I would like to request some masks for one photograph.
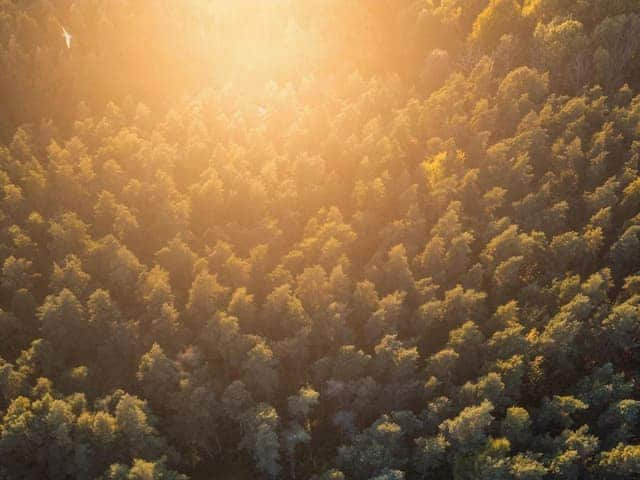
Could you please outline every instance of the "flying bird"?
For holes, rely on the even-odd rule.
[[[70,48],[72,36],[70,35],[64,27],[62,27],[63,35],[67,48]]]

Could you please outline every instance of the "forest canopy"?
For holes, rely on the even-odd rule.
[[[640,0],[0,0],[0,480],[29,479],[73,480],[302,479],[323,480],[620,480],[640,477]]]

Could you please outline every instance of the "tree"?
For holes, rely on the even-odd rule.
[[[246,355],[246,359],[242,362],[243,378],[245,382],[251,389],[253,394],[259,398],[269,398],[278,386],[278,373],[276,369],[278,364],[277,360],[273,356],[272,350],[265,343],[261,342],[255,345]]]
[[[116,297],[130,301],[136,290],[135,286],[144,268],[133,252],[126,247],[113,236],[109,235],[104,237],[90,247],[88,254],[87,268],[91,277],[101,282]]]
[[[640,247],[639,233],[640,235],[640,226],[636,225],[628,228],[612,246],[610,250],[610,255],[614,271],[619,278],[621,278],[631,273],[629,265],[637,265],[640,260],[638,252]]]
[[[59,349],[61,357],[70,365],[75,361],[82,361],[88,353],[89,327],[85,311],[79,301],[69,290],[63,289],[59,294],[48,296],[38,311],[38,315],[41,322],[42,334],[45,339],[51,342],[55,349]]]
[[[460,355],[452,349],[448,348],[440,351],[429,358],[427,366],[427,371],[438,378],[445,380],[449,380],[452,378],[455,366],[459,360]]]
[[[404,433],[399,425],[390,420],[386,415],[375,422],[361,434],[356,435],[352,445],[338,447],[338,463],[344,471],[349,472],[355,479],[365,479],[380,474],[389,469],[402,469],[408,462],[408,452],[403,441]]]
[[[640,452],[637,445],[626,445],[621,443],[614,448],[601,454],[598,466],[598,470],[607,478],[615,479],[618,478],[627,478],[636,475],[640,472]]]
[[[249,412],[247,419],[248,427],[240,445],[250,451],[258,470],[269,478],[277,478],[281,469],[279,462],[280,458],[279,453],[279,441],[276,429],[279,424],[279,417],[275,409],[267,404],[262,403],[256,406],[255,410]]]
[[[476,367],[481,361],[484,352],[484,336],[476,324],[472,322],[466,322],[460,328],[453,330],[449,333],[449,340],[447,346],[451,348],[460,355],[459,369],[463,369],[462,376],[465,377],[470,373],[474,372]]]
[[[514,33],[516,35],[523,26],[523,22],[520,4],[514,0],[491,0],[485,9],[479,14],[474,23],[471,36],[472,41],[485,51],[490,50],[495,47],[503,34]]]
[[[546,430],[556,429],[560,430],[569,428],[573,423],[572,415],[579,411],[588,409],[588,405],[573,396],[562,396],[556,395],[551,399],[546,398],[537,417],[538,426]]]
[[[531,421],[530,416],[527,410],[521,407],[509,407],[506,412],[506,415],[504,419],[501,423],[501,432],[504,437],[508,439],[512,446],[516,448],[524,448],[528,445],[532,435],[531,428]]]
[[[634,348],[637,342],[640,325],[640,319],[638,310],[638,306],[630,302],[625,302],[614,307],[609,315],[603,321],[604,332],[613,351],[628,351]]]
[[[257,310],[254,301],[254,295],[248,293],[246,287],[240,287],[233,292],[229,303],[228,310],[230,314],[238,318],[241,331],[246,332],[254,332],[256,328],[256,314]]]
[[[548,24],[539,23],[536,27],[534,34],[534,39],[539,52],[541,63],[556,76],[556,80],[562,85],[576,90],[582,86],[588,72],[587,53],[588,39],[584,32],[583,24],[576,20],[570,19],[562,20],[557,18]]]
[[[156,462],[151,462],[140,459],[135,459],[131,467],[120,464],[112,464],[102,477],[106,480],[188,480],[187,476],[167,468],[166,463],[166,458],[164,457]]]
[[[462,451],[466,451],[471,450],[483,444],[487,437],[487,430],[495,418],[491,414],[494,408],[492,404],[488,400],[484,400],[481,404],[464,408],[457,417],[444,421],[439,428],[449,442],[453,447]]]
[[[415,440],[415,444],[414,451],[412,456],[414,460],[415,468],[425,479],[428,474],[435,473],[445,465],[446,461],[446,451],[448,447],[448,443],[442,435],[431,437],[420,437]]]
[[[392,247],[389,251],[387,261],[383,267],[384,277],[384,282],[382,286],[382,291],[386,292],[401,291],[408,294],[413,293],[415,286],[413,275],[409,266],[405,248],[402,244]]]
[[[291,470],[290,471],[291,478],[296,479],[296,473],[295,466],[296,464],[296,449],[297,445],[302,444],[309,443],[311,439],[310,434],[302,427],[298,424],[294,422],[289,429],[284,432],[286,447]]]
[[[83,270],[82,261],[75,255],[71,254],[66,256],[60,265],[54,261],[53,271],[51,275],[50,285],[50,289],[54,291],[60,291],[65,288],[71,291],[78,299],[83,299],[87,292],[90,276]]]
[[[311,408],[317,405],[319,396],[319,393],[310,387],[301,387],[297,395],[288,397],[288,409],[290,414],[294,419],[301,420],[308,428],[309,418]]]
[[[191,327],[197,330],[206,324],[207,320],[213,317],[214,314],[223,307],[225,299],[228,293],[228,289],[218,283],[217,276],[204,272],[200,272],[195,278],[189,292],[188,302],[186,306],[186,311]]]
[[[213,365],[221,364],[225,373],[228,373],[233,366],[239,364],[246,352],[250,347],[249,342],[240,334],[238,318],[219,312],[208,322],[201,332],[201,344],[205,353]]]
[[[196,259],[196,255],[182,239],[179,235],[170,241],[167,245],[156,252],[155,257],[159,265],[169,272],[173,286],[181,291],[185,291],[193,278],[193,270]]]
[[[605,18],[599,23],[594,32],[594,39],[598,47],[594,55],[597,77],[604,85],[616,88],[620,86],[623,80],[632,70],[632,59],[637,53],[640,48],[636,35],[640,28],[640,17],[634,13],[627,15],[612,15]]]
[[[122,436],[122,444],[118,447],[129,454],[126,456],[141,457],[149,456],[152,457],[158,456],[165,446],[161,438],[157,437],[157,433],[154,427],[155,419],[150,416],[146,403],[138,398],[124,393],[116,402],[114,416],[117,427]]]
[[[100,236],[110,234],[114,234],[119,240],[131,239],[133,235],[137,232],[139,225],[136,218],[125,205],[118,203],[114,195],[108,191],[104,191],[99,194],[98,199],[94,207],[95,228]]]
[[[142,387],[146,399],[150,401],[158,413],[167,408],[167,403],[168,397],[176,392],[179,388],[179,373],[175,365],[164,353],[160,346],[155,342],[150,351],[143,355],[140,362],[136,376]]]
[[[238,379],[227,386],[222,396],[222,406],[226,415],[228,415],[232,420],[240,422],[242,420],[242,416],[251,406],[253,402],[250,392],[248,392],[243,382]]]
[[[374,344],[386,333],[391,334],[397,331],[399,322],[402,316],[404,300],[406,296],[405,292],[396,291],[380,300],[377,308],[365,324],[364,328],[365,336],[370,343]]]
[[[547,475],[549,470],[544,465],[544,464],[534,457],[527,454],[519,454],[514,456],[511,462],[510,469],[511,474],[518,480],[542,480]]]
[[[326,308],[329,302],[329,287],[327,275],[324,269],[321,266],[317,265],[314,267],[305,268],[303,272],[296,278],[297,287],[295,291],[296,296],[300,299],[305,310],[313,315],[321,308]]]
[[[48,232],[49,236],[49,243],[48,247],[55,260],[64,258],[67,254],[83,254],[89,245],[88,227],[74,212],[66,212],[58,217],[56,220],[51,220]]]

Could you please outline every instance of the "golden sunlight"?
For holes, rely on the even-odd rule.
[[[640,479],[640,0],[0,0],[0,480],[471,480]]]

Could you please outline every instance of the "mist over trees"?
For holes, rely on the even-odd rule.
[[[0,479],[173,480],[224,478],[344,480],[484,479],[489,480],[615,480],[640,478],[640,2],[633,0],[220,0],[0,1]],[[73,35],[67,45],[61,28]]]

